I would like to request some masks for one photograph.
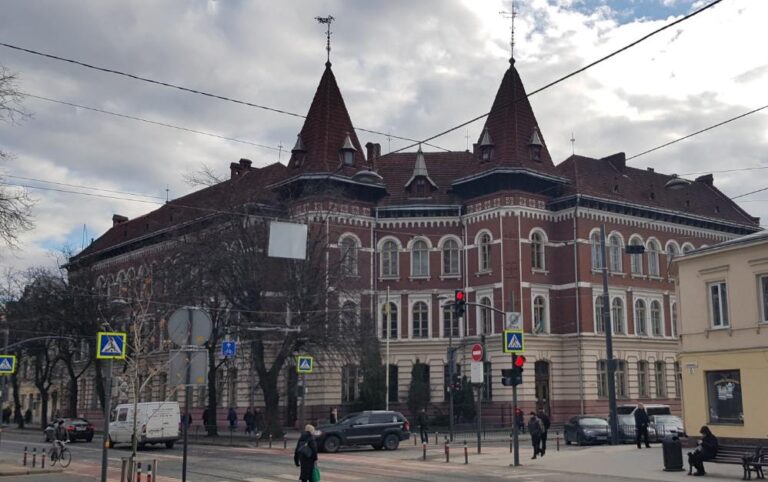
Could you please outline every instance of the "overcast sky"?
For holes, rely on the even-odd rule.
[[[334,15],[331,61],[354,125],[413,138],[423,138],[489,110],[509,58],[509,23],[498,12],[509,9],[509,1],[454,0],[363,2],[359,1],[121,0],[4,0],[0,24],[0,41],[305,115],[325,63],[325,30],[313,17]],[[572,153],[601,157],[623,150],[629,156],[768,103],[768,54],[768,0],[725,0],[719,5],[570,80],[530,98],[554,162],[559,163]],[[27,97],[23,105],[33,116],[18,125],[0,124],[0,148],[15,155],[0,168],[2,174],[148,195],[174,198],[193,190],[182,177],[206,164],[227,176],[229,163],[245,156],[258,166],[288,159],[284,152],[162,127]],[[174,90],[0,47],[0,63],[19,75],[19,87],[26,93],[271,146],[292,146],[303,119]],[[529,92],[707,3],[688,0],[530,0],[517,2],[515,63]],[[23,235],[22,251],[0,250],[0,264],[20,267],[53,262],[48,253],[66,245],[80,249],[85,225],[88,239],[103,234],[115,213],[133,217],[153,209],[153,204],[32,189],[36,229]],[[630,162],[635,166],[682,174],[767,166],[768,114],[767,110]],[[714,174],[716,186],[732,197],[768,185],[768,169]],[[479,136],[482,121],[433,142],[460,151]],[[768,191],[741,199],[742,207],[768,224]],[[383,153],[406,144],[358,131],[361,142],[381,142]],[[5,181],[72,190],[80,189],[8,177]],[[129,197],[101,191],[101,195]]]

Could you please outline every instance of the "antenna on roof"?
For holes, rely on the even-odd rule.
[[[570,141],[572,145],[572,155],[575,155],[575,142],[576,140],[573,131],[571,136]]]
[[[515,18],[517,15],[517,11],[515,7],[515,1],[513,0],[511,2],[511,11],[500,11],[499,14],[506,19],[510,19],[510,63],[514,63],[514,43],[515,45],[514,36],[514,26]]]
[[[281,159],[281,154],[284,147],[281,142],[280,142],[277,147],[278,147],[278,161],[282,160]]]
[[[167,183],[165,191],[166,193],[166,203],[170,202],[169,201],[169,186]]]
[[[330,42],[331,32],[330,27],[331,29],[331,24],[335,19],[333,16],[329,15],[326,17],[314,17],[319,23],[327,25],[327,32],[326,30],[327,42],[326,46],[327,54],[327,60],[326,64],[330,66],[330,55],[331,47]]]
[[[466,151],[469,152],[469,140],[470,138],[469,131],[467,128],[465,137],[466,141]]]

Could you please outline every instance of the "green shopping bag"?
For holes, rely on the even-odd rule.
[[[315,466],[312,473],[312,482],[320,482],[321,480],[321,475],[319,467],[316,464]]]

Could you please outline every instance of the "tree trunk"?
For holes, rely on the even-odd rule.
[[[19,391],[19,386],[17,374],[14,373],[11,377],[11,383],[13,390],[14,416],[14,420],[17,424],[20,429],[24,429],[24,421],[20,396]]]
[[[102,411],[106,405],[105,394],[105,390],[104,377],[102,371],[102,367],[103,365],[101,360],[97,359],[94,368],[95,375],[96,391],[100,404]]]
[[[218,396],[217,377],[217,370],[215,352],[215,344],[213,348],[208,347],[208,385],[207,389],[209,414],[210,420],[206,428],[208,436],[218,436],[217,415],[217,400]]]
[[[265,407],[264,417],[265,421],[265,425],[263,433],[268,437],[270,433],[274,438],[280,438],[283,434],[280,418],[279,407],[279,397],[277,377],[270,372],[268,376],[261,378],[261,385],[264,397]]]
[[[78,404],[78,382],[77,378],[70,376],[68,391],[68,410],[67,412],[70,417],[75,418],[78,416],[77,410]]]
[[[44,428],[48,425],[48,411],[49,393],[47,389],[43,389],[38,387],[41,397],[41,427]]]

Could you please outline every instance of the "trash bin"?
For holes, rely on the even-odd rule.
[[[677,435],[673,434],[664,438],[662,444],[664,471],[684,471],[683,457],[682,452],[682,445]]]

